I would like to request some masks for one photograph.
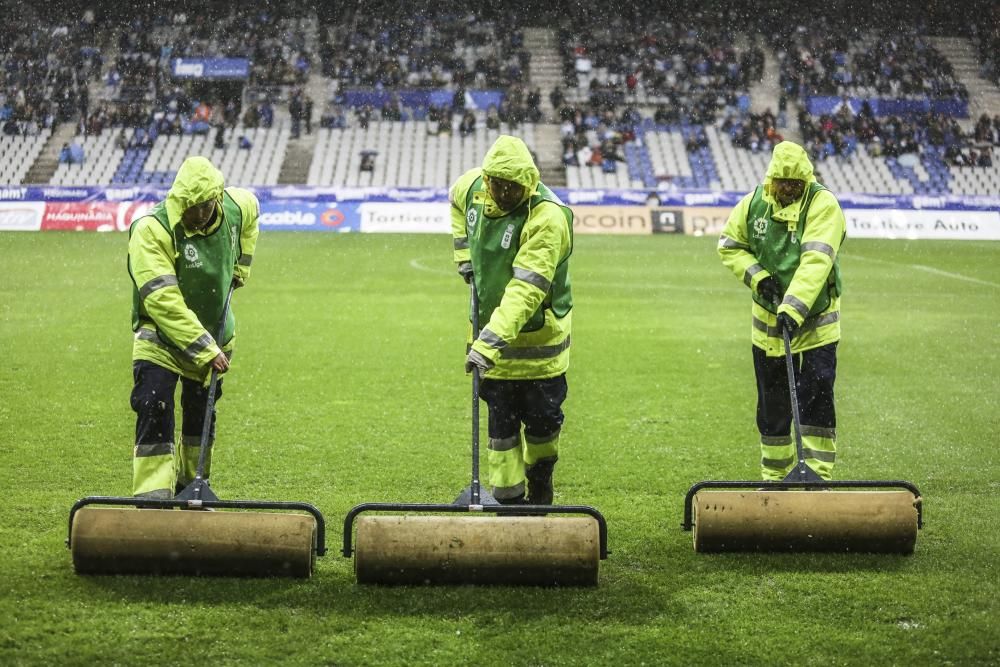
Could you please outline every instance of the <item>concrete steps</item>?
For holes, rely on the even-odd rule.
[[[979,62],[974,45],[969,39],[961,37],[930,37],[929,41],[948,61],[954,69],[956,78],[967,88],[969,95],[969,122],[960,124],[968,130],[983,113],[987,114],[991,117],[1000,113],[1000,88],[990,81],[979,76]]]
[[[551,187],[566,185],[566,170],[562,163],[562,144],[558,126],[553,124],[539,123],[534,126],[535,144],[533,148],[535,153],[542,182]]]
[[[557,122],[556,110],[552,108],[549,95],[553,89],[561,85],[562,79],[562,59],[558,49],[558,42],[555,31],[547,28],[527,28],[524,32],[524,40],[525,48],[531,53],[530,76],[530,86],[540,88],[542,99],[540,107],[543,114],[543,122],[553,123]]]
[[[278,184],[303,184],[307,182],[310,168],[317,141],[317,130],[318,124],[314,122],[312,134],[306,134],[304,125],[299,139],[289,138],[287,145],[285,155],[277,178]]]
[[[72,142],[76,134],[76,126],[72,123],[63,123],[58,126],[50,136],[42,150],[23,179],[23,184],[36,184],[45,185],[49,183],[54,175],[58,166],[58,157],[63,145]]]

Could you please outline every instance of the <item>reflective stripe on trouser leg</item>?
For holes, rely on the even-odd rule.
[[[803,352],[802,376],[800,381],[801,429],[805,462],[823,479],[830,479],[836,456],[836,415],[834,401],[834,389],[836,374],[836,357],[837,343]]]
[[[554,460],[558,458],[558,447],[561,429],[555,432],[546,436],[535,436],[525,433],[524,461],[528,466],[532,465],[540,460]]]
[[[200,444],[201,440],[200,436],[188,436],[184,435],[178,454],[178,485],[187,486],[195,479],[201,449]],[[208,479],[210,475],[213,444],[210,440],[208,446],[202,479]]]
[[[178,378],[177,374],[149,361],[139,360],[133,362],[134,385],[130,398],[131,407],[136,413],[136,423],[132,486],[133,495],[146,497],[163,498],[173,498],[176,480],[176,463],[174,459],[174,392]]]
[[[525,465],[520,434],[500,439],[490,437],[488,445],[489,484],[496,499],[501,500],[513,498],[524,495],[525,491]]]
[[[202,432],[204,425],[207,402],[208,388],[200,383],[186,378],[181,379],[182,389],[181,400],[182,412],[181,445],[179,453],[179,484],[185,486],[194,480],[197,468]],[[213,406],[208,435],[209,449],[207,450],[203,479],[209,479],[211,470],[211,459],[216,427],[216,412]],[[223,377],[218,377],[214,397],[217,406],[223,396]]]
[[[761,453],[761,476],[764,481],[781,481],[790,472],[796,461],[795,454],[795,447],[790,436],[762,436],[760,445]]]
[[[174,494],[176,475],[172,442],[165,443],[143,444],[136,445],[134,451],[132,492],[134,496],[152,498],[172,498]]]
[[[803,425],[802,430],[803,453],[806,464],[812,469],[823,479],[827,480],[831,479],[836,457],[836,440],[835,429]]]

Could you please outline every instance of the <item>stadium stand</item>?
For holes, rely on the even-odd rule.
[[[743,191],[753,186],[765,169],[771,146],[785,137],[801,142],[812,154],[819,174],[835,191],[931,194],[994,194],[1000,190],[1000,174],[994,158],[1000,144],[995,21],[944,24],[943,36],[900,9],[892,32],[856,28],[833,1],[827,11],[758,15],[749,4],[685,12],[682,16],[669,8],[623,7],[609,14],[596,8],[564,13],[552,10],[532,25],[518,6],[452,9],[418,1],[404,21],[383,2],[347,3],[336,10],[304,0],[251,11],[220,0],[212,0],[206,14],[187,2],[140,17],[88,10],[61,26],[27,7],[18,18],[38,28],[0,34],[0,182],[22,185],[31,176],[51,185],[169,184],[183,157],[198,152],[218,163],[233,184],[266,185],[445,187],[464,170],[476,164],[500,132],[521,135],[537,155],[546,182],[572,188]],[[171,63],[177,58],[246,58],[247,72],[242,78],[209,81],[176,76]],[[64,142],[82,148],[83,162],[55,163]],[[49,160],[53,168],[31,170]]]
[[[306,184],[319,186],[340,185],[351,187],[360,186],[445,187],[465,171],[479,164],[487,150],[501,133],[518,135],[530,146],[535,144],[533,123],[512,127],[503,122],[498,129],[490,129],[479,122],[471,135],[463,137],[458,130],[458,121],[453,119],[452,131],[439,132],[437,124],[427,120],[404,122],[383,121],[373,122],[366,128],[320,129]],[[372,171],[360,170],[363,153],[374,151],[375,165]]]
[[[51,133],[50,129],[44,128],[35,136],[16,135],[10,136],[6,135],[0,136],[0,184],[21,184],[30,167],[43,149]]]

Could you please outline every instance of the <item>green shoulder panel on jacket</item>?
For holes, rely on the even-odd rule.
[[[449,190],[450,217],[453,242],[453,262],[460,263],[470,261],[470,254],[466,223],[466,196],[470,187],[476,182],[481,173],[481,168],[473,168],[458,178]]]
[[[224,190],[238,206],[242,214],[242,225],[239,242],[240,244],[239,255],[235,269],[235,275],[239,282],[245,284],[248,279],[256,248],[257,241],[259,234],[259,215],[260,207],[257,197],[250,191],[242,188],[230,187]]]
[[[172,235],[152,216],[145,216],[134,221],[129,231],[128,268],[137,288],[141,290],[150,281],[165,275],[174,275],[176,252]]]
[[[763,268],[751,250],[747,229],[747,220],[750,204],[757,190],[745,195],[731,211],[717,245],[717,251],[724,265],[738,278],[754,291],[761,280],[770,275],[767,270]]]

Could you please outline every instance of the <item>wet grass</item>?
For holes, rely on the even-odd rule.
[[[926,499],[926,523],[913,556],[695,554],[680,524],[683,494],[695,480],[753,478],[756,462],[748,298],[741,284],[723,270],[709,238],[580,238],[572,269],[576,302],[567,419],[557,480],[558,502],[593,504],[609,518],[611,550],[597,589],[385,588],[356,586],[350,562],[337,554],[344,513],[363,501],[448,502],[468,481],[469,381],[462,371],[466,289],[450,267],[450,240],[440,236],[270,234],[262,239],[250,284],[234,301],[241,328],[233,371],[226,381],[213,483],[222,497],[309,501],[323,510],[330,528],[327,554],[310,581],[75,576],[64,543],[69,506],[80,496],[128,493],[132,432],[128,277],[122,235],[0,234],[0,453],[5,495],[0,515],[3,562],[0,592],[0,664],[175,664],[186,658],[213,664],[614,664],[979,665],[1000,662],[998,435],[1000,431],[1000,266],[996,243],[848,241],[842,256],[846,288],[838,386],[840,479],[902,478],[919,485]]]

